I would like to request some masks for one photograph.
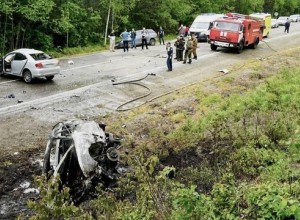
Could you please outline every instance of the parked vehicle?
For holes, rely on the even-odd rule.
[[[209,42],[212,50],[217,50],[218,47],[228,48],[232,48],[236,49],[239,54],[245,46],[250,46],[254,49],[256,48],[263,37],[263,31],[264,25],[262,21],[254,19],[252,17],[235,13],[227,13],[225,18],[215,20],[213,23],[213,26],[210,31]]]
[[[202,14],[196,17],[191,26],[189,30],[190,34],[195,34],[198,40],[198,42],[201,41],[207,41],[207,40],[209,36],[209,30],[211,27],[212,22],[216,19],[224,17],[223,16],[223,14],[207,13],[206,14]]]
[[[147,44],[153,46],[155,45],[156,41],[157,33],[152,29],[145,29],[148,31]],[[136,46],[141,46],[142,44],[142,30],[137,30],[136,33]],[[123,48],[123,42],[122,40],[118,42],[117,42],[115,47],[118,48]],[[131,39],[129,36],[128,43],[129,47],[133,46],[132,45]],[[130,37],[130,34],[129,35]]]
[[[291,22],[300,22],[300,14],[293,14],[295,15],[290,15],[289,18]]]
[[[279,26],[277,19],[272,19],[271,22],[271,28],[278,28]]]
[[[272,22],[271,14],[265,13],[254,13],[250,14],[250,16],[255,18],[262,19],[264,23],[264,26],[263,37],[268,37],[269,34],[271,30]]]
[[[286,22],[289,17],[286,16],[282,16],[278,18],[277,21],[279,26],[284,26]]]
[[[1,65],[0,66],[0,75],[12,75],[22,77],[26,83],[31,83],[34,78],[41,78],[45,77],[48,80],[52,80],[56,74],[60,74],[60,68],[58,60],[53,58],[41,51],[33,49],[29,49],[23,48],[24,49],[19,49],[9,53],[3,57],[0,61]]]

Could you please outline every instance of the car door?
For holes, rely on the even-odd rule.
[[[141,31],[139,30],[137,31],[136,32],[136,45],[142,45],[142,40]]]
[[[3,65],[4,67],[3,63],[4,61],[2,57],[0,59],[0,75],[3,71]]]
[[[14,58],[11,63],[11,73],[14,75],[18,75],[18,76],[22,75],[22,71],[27,62],[27,57],[24,55],[20,53],[16,53],[15,57]]]

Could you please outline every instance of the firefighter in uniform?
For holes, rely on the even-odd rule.
[[[198,45],[198,40],[195,35],[196,34],[192,34],[193,49],[192,50],[193,55],[193,59],[197,60],[197,52],[196,52]]]
[[[180,39],[180,36],[178,36],[176,42],[175,40],[174,46],[176,49],[176,55],[174,59],[178,59],[179,57],[179,45],[180,41],[179,43]]]
[[[183,63],[185,64],[187,60],[187,58],[189,58],[189,62],[187,63],[191,64],[192,61],[191,56],[193,48],[193,42],[191,36],[188,36],[188,40],[186,44],[186,48],[185,52],[184,61]]]
[[[180,36],[179,45],[179,58],[176,60],[181,61],[183,61],[183,53],[185,49],[185,40],[183,36],[183,35]]]

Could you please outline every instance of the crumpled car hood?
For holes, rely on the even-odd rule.
[[[89,149],[92,144],[99,142],[104,144],[105,142],[105,134],[104,132],[95,121],[81,121],[76,127],[75,131],[71,135],[73,139],[76,152],[78,159],[79,165],[85,177],[89,176],[91,172],[94,172],[98,164],[91,156],[89,152]]]

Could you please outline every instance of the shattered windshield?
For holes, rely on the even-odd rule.
[[[208,29],[209,27],[209,22],[194,22],[191,27],[191,28],[200,29]]]
[[[36,53],[34,54],[30,54],[31,57],[35,60],[45,60],[50,59],[52,58],[48,55],[44,53]]]
[[[221,21],[218,21],[214,22],[214,27],[220,29],[231,31],[239,31],[240,29],[240,24],[227,22]]]

